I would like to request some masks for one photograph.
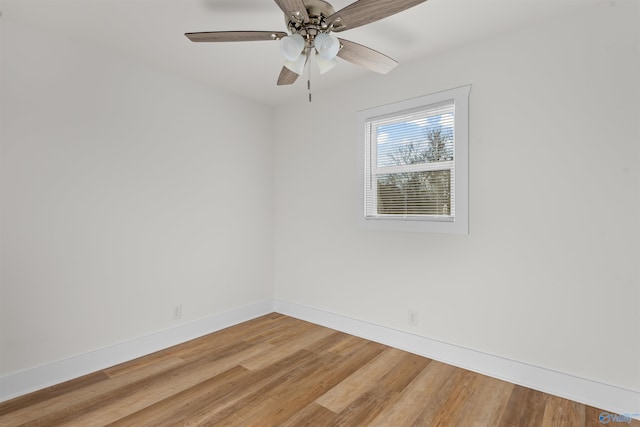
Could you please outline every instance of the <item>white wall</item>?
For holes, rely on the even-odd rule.
[[[109,346],[273,297],[273,110],[175,77],[102,49],[15,22],[4,16],[2,32],[2,200],[0,318],[0,376]],[[172,308],[182,303],[182,320],[172,321]]]
[[[277,109],[276,127],[276,298],[401,330],[545,368],[640,392],[640,282],[638,262],[640,254],[640,114],[639,3],[618,1],[591,7],[573,15],[543,22],[500,37],[485,40],[411,64],[403,64],[386,77],[375,76],[327,94],[316,94],[312,104],[295,104]],[[472,83],[470,102],[470,235],[462,236],[367,231],[356,228],[356,111]],[[408,327],[407,309],[419,311],[419,326]]]
[[[640,165],[639,8],[636,0],[615,2],[441,54],[413,64],[404,64],[386,77],[375,76],[327,94],[314,93],[314,102],[282,106],[274,117],[270,109],[183,80],[112,53],[2,18],[1,149],[0,377],[109,346],[273,297],[274,264],[277,298],[640,392],[640,273]],[[456,236],[365,231],[356,228],[356,111],[469,83],[473,85],[471,96],[470,236]],[[419,327],[407,326],[407,308],[419,311]],[[183,303],[183,319],[171,321],[173,305]],[[329,122],[330,130],[317,135],[316,130]],[[274,165],[272,133],[277,135]],[[275,264],[273,257],[275,196]],[[251,117],[251,128],[242,117]]]

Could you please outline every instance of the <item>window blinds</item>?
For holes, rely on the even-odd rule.
[[[365,216],[380,218],[407,218],[445,220],[452,220],[455,216],[455,163],[454,104],[453,100],[384,116],[371,118],[365,121]]]

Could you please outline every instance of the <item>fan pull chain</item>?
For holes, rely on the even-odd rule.
[[[309,94],[308,92],[309,99],[309,103],[313,102],[312,101],[311,84],[311,61],[309,61],[308,70],[308,79],[307,83]]]

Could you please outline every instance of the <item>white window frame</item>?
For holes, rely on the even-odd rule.
[[[471,85],[443,91],[361,111],[357,113],[358,143],[358,225],[363,228],[378,230],[418,232],[427,232],[457,234],[468,234],[469,229],[468,202],[468,167],[469,97]],[[384,116],[400,115],[414,109],[425,108],[453,100],[454,106],[454,133],[455,137],[454,146],[454,175],[455,189],[453,205],[455,209],[455,217],[417,216],[403,218],[395,216],[391,217],[367,217],[365,212],[366,182],[365,171],[372,168],[366,166],[366,151],[371,149],[374,154],[376,149],[375,141],[370,141],[366,133],[366,123],[373,118]],[[375,161],[376,156],[370,155],[371,162]]]

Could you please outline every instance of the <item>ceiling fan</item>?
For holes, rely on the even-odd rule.
[[[354,64],[385,75],[398,64],[395,60],[379,52],[359,44],[333,36],[331,32],[341,32],[371,23],[418,5],[427,0],[358,0],[336,12],[331,4],[323,0],[274,0],[278,7],[284,12],[286,25],[289,33],[278,31],[223,31],[186,33],[185,36],[194,42],[279,41],[285,62],[277,81],[278,86],[293,84],[302,73],[308,61],[312,58],[318,66],[321,74],[333,68],[336,64],[336,56]]]

